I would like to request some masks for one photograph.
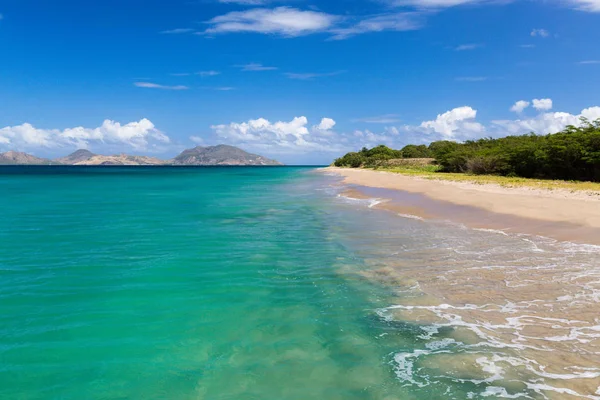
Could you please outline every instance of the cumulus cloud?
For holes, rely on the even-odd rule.
[[[540,28],[538,29],[534,29],[530,32],[530,36],[535,37],[547,38],[550,34],[546,29],[542,29]]]
[[[250,149],[263,151],[268,154],[301,154],[310,152],[331,153],[341,153],[353,150],[365,146],[369,147],[381,144],[397,147],[401,147],[409,143],[426,143],[432,140],[445,139],[453,139],[460,140],[480,135],[486,130],[482,125],[474,121],[477,112],[469,106],[463,106],[439,115],[433,121],[425,121],[419,125],[386,126],[379,132],[368,130],[356,130],[350,133],[340,133],[335,130],[336,122],[330,118],[323,118],[319,123],[309,128],[308,119],[303,116],[294,118],[288,122],[283,121],[272,122],[264,118],[260,118],[240,123],[234,122],[227,124],[215,125],[211,127],[216,137],[216,141],[237,145]]]
[[[323,118],[320,123],[320,124],[315,128],[322,131],[326,131],[332,129],[336,124],[336,123],[333,119],[329,118]]]
[[[284,153],[301,153],[310,151],[329,152],[347,150],[351,147],[344,146],[345,140],[332,130],[337,123],[331,118],[323,118],[320,123],[309,129],[308,124],[308,119],[303,116],[293,118],[290,122],[281,121],[272,122],[264,118],[260,118],[240,123],[233,122],[228,124],[214,125],[211,128],[219,141],[235,145],[240,145],[250,149],[263,150],[273,154]]]
[[[471,136],[474,134],[481,133],[486,129],[480,124],[473,121],[476,117],[478,111],[468,106],[462,106],[438,115],[435,120],[421,122],[420,127],[427,129],[440,134],[446,137],[451,138],[459,134],[463,136]]]
[[[54,129],[39,129],[28,123],[16,126],[11,126],[0,129],[0,145],[6,149],[29,150],[41,149],[78,148],[88,148],[95,145],[111,145],[126,146],[136,150],[147,150],[158,144],[170,144],[170,138],[157,129],[149,119],[143,119],[137,122],[133,122],[123,125],[116,121],[105,120],[100,127],[94,128],[75,127],[62,130]]]
[[[163,85],[155,83],[149,82],[134,82],[135,87],[146,88],[154,89],[169,90],[173,90],[177,91],[190,89],[186,86],[180,85],[173,86]]]
[[[524,111],[530,104],[530,102],[523,100],[518,100],[509,110],[518,113],[520,113]]]
[[[245,11],[236,11],[215,17],[208,21],[209,28],[202,32],[204,34],[213,34],[237,32],[251,32],[267,34],[277,34],[292,37],[306,35],[311,33],[324,31],[331,27],[339,17],[321,12],[306,10],[301,10],[289,7],[278,7],[273,9],[261,8],[253,9]]]
[[[553,105],[553,103],[551,99],[547,98],[543,99],[534,99],[532,100],[533,106],[536,110],[541,111],[546,111],[552,109]]]
[[[588,120],[589,121],[596,121],[600,119],[600,107],[596,106],[592,107],[590,107],[585,109],[580,113],[580,117],[582,117]]]
[[[575,115],[569,113],[563,112],[542,113],[533,118],[518,120],[501,120],[491,121],[494,126],[495,136],[526,134],[532,132],[539,134],[546,134],[559,132],[569,125],[578,126],[582,126],[581,117],[590,121],[594,121],[600,118],[600,107],[595,106],[582,110],[579,114]]]
[[[476,120],[477,110],[469,106],[461,106],[440,114],[434,119],[425,121],[414,125],[390,125],[378,130],[355,130],[347,132],[339,132],[335,121],[330,118],[324,118],[318,123],[309,128],[308,119],[303,116],[294,118],[288,122],[284,121],[272,122],[264,118],[260,118],[239,123],[235,122],[211,126],[215,137],[214,142],[226,143],[254,150],[261,151],[265,154],[322,154],[324,161],[346,152],[356,150],[364,146],[371,147],[382,144],[396,148],[400,148],[408,144],[426,144],[436,140],[454,140],[461,141],[486,137],[496,137],[525,134],[532,132],[539,134],[555,133],[563,129],[568,125],[581,126],[581,117],[593,121],[600,119],[600,107],[590,107],[583,110],[577,115],[564,112],[542,112],[531,118],[508,120],[495,120],[485,125]],[[523,103],[517,102],[515,106],[524,107]]]

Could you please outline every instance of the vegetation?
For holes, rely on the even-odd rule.
[[[387,161],[406,158],[429,158],[432,154],[429,148],[424,145],[408,145],[400,150],[394,150],[384,145],[380,145],[371,149],[364,148],[358,152],[351,152],[334,161],[334,166],[355,168],[362,167],[373,167],[378,166]]]
[[[516,188],[521,187],[551,190],[560,189],[573,192],[582,191],[600,193],[600,183],[596,182],[537,179],[518,177],[513,177],[494,175],[478,175],[463,173],[441,173],[441,167],[438,165],[429,165],[425,166],[415,165],[408,165],[406,166],[388,166],[376,168],[390,172],[419,177],[423,179],[470,183],[475,184],[492,184],[504,187]]]
[[[511,177],[570,180],[600,182],[600,120],[592,122],[583,119],[580,127],[570,126],[558,133],[547,135],[534,135],[510,136],[497,139],[488,138],[460,143],[449,141],[436,141],[427,146],[409,145],[400,150],[394,150],[382,145],[369,150],[365,148],[356,153],[349,153],[335,161],[334,165],[342,167],[383,167],[394,168],[394,160],[399,159],[432,157],[438,172],[478,175],[493,175]]]

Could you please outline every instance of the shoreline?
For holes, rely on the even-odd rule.
[[[544,236],[560,240],[591,244],[600,244],[600,193],[594,196],[587,192],[573,192],[566,190],[535,189],[522,187],[510,188],[497,185],[426,179],[392,172],[331,167],[326,167],[323,171],[337,174],[343,178],[343,183],[355,186],[348,197],[365,195],[381,197],[387,200],[376,207],[401,214],[410,214],[428,219],[439,218],[462,223],[475,228],[488,228]]]

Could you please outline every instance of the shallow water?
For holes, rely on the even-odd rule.
[[[178,399],[379,399],[550,398],[600,398],[600,252],[597,247],[556,242],[548,239],[467,228],[456,224],[402,217],[373,208],[377,200],[344,198],[337,178],[301,168],[44,168],[0,168],[0,398],[55,399],[161,398]]]

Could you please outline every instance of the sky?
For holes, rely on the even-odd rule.
[[[548,134],[579,123],[582,116],[592,120],[600,118],[600,0],[280,0],[1,0],[0,13],[0,151],[18,150],[44,157],[58,157],[82,147],[101,154],[127,153],[169,158],[189,147],[228,144],[291,164],[328,164],[343,153],[384,143],[398,149],[407,144],[426,144],[436,140],[466,140],[529,133]]]

